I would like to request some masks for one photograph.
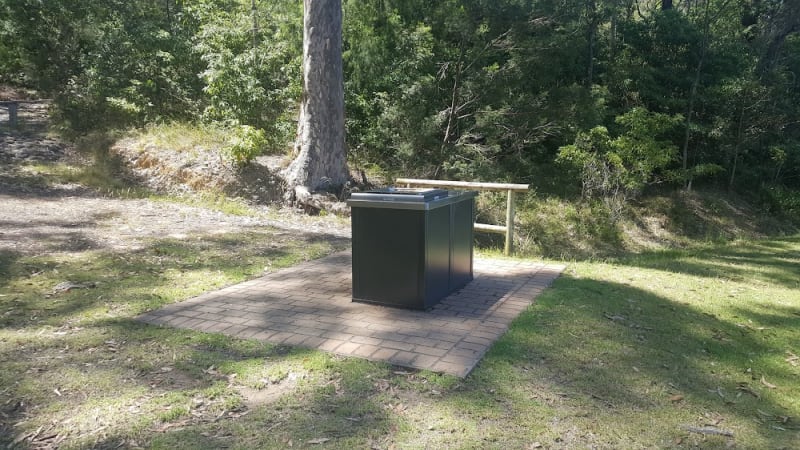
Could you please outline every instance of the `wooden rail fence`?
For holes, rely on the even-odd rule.
[[[0,108],[4,108],[8,110],[8,122],[11,127],[15,127],[17,124],[18,110],[19,102],[15,101],[0,101]]]
[[[474,229],[480,231],[501,234],[505,235],[504,255],[510,255],[513,251],[513,237],[515,212],[514,197],[514,192],[526,192],[529,188],[529,184],[517,184],[474,182],[398,178],[394,181],[398,185],[404,185],[407,187],[425,187],[465,189],[483,191],[507,191],[507,199],[506,218],[505,225],[495,225],[478,223],[474,223]]]

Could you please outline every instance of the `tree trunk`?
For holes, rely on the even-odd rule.
[[[661,3],[661,9],[664,10],[668,10],[673,8],[673,1],[671,0],[662,0]]]
[[[252,47],[255,51],[258,45],[258,30],[257,13],[256,0],[251,0],[251,5],[252,27]]]
[[[588,51],[587,78],[587,87],[591,87],[593,83],[595,52],[595,44],[598,25],[597,8],[595,0],[589,0],[587,3],[588,29],[587,35]]]
[[[463,40],[460,45],[460,49],[459,58],[456,67],[451,95],[451,103],[448,112],[448,119],[442,142],[440,149],[440,154],[444,155],[455,125],[459,108],[458,105],[460,84],[462,73],[464,66],[463,60],[465,55],[465,49]],[[438,178],[439,171],[442,167],[441,161],[437,161],[437,165],[433,175],[434,179]]]
[[[771,11],[770,17],[764,27],[762,38],[764,49],[759,61],[758,66],[759,73],[765,73],[772,70],[785,40],[790,34],[800,32],[800,2],[794,1],[790,2],[788,1],[779,4],[776,10]]]
[[[691,190],[692,182],[692,177],[689,173],[689,149],[692,121],[692,116],[694,112],[694,106],[705,60],[709,44],[710,36],[710,25],[709,8],[707,3],[705,13],[704,35],[702,39],[700,53],[690,91],[689,96],[689,102],[685,119],[684,141],[682,147],[682,169],[684,174],[687,178],[685,186],[685,190]]]
[[[733,151],[733,160],[728,186],[728,192],[733,192],[736,173],[738,167],[739,157],[743,136],[745,109],[745,105],[742,104],[738,121],[736,139]]]
[[[336,191],[348,181],[349,177],[346,160],[344,114],[344,96],[342,58],[342,15],[341,0],[304,0],[303,71],[303,92],[295,148],[296,157],[284,173],[287,184],[287,198],[293,199],[299,187],[307,191]]]

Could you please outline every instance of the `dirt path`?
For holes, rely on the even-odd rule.
[[[181,239],[206,235],[241,232],[267,226],[323,235],[336,239],[349,236],[349,228],[346,221],[335,217],[309,217],[290,209],[264,206],[254,208],[254,216],[239,216],[180,203],[104,197],[90,188],[76,184],[58,183],[33,169],[31,165],[61,162],[77,165],[90,163],[79,157],[69,145],[46,136],[41,125],[46,119],[46,105],[42,103],[25,103],[20,108],[21,130],[0,129],[0,250],[29,255],[47,252],[77,252],[94,249],[129,250],[139,248],[151,239],[166,237]]]

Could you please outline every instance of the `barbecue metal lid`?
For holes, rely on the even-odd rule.
[[[428,202],[448,197],[449,191],[441,189],[427,188],[409,188],[387,187],[389,188],[377,189],[364,192],[352,193],[350,199],[355,200],[383,201],[392,202]]]

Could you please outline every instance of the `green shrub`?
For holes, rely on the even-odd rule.
[[[560,147],[557,160],[567,166],[579,170],[582,186],[582,194],[585,199],[602,198],[615,217],[619,216],[628,199],[636,197],[646,185],[652,182],[659,171],[665,169],[677,156],[677,147],[669,141],[659,138],[681,123],[681,116],[652,113],[643,108],[634,108],[625,114],[617,117],[615,121],[624,128],[624,132],[613,138],[605,126],[597,126],[586,132],[579,133],[573,144]]]
[[[777,185],[765,187],[761,189],[761,198],[762,204],[767,211],[771,213],[786,217],[796,222],[800,222],[800,191],[790,189]]]
[[[268,145],[268,140],[263,130],[247,125],[240,125],[233,128],[232,137],[229,144],[223,148],[223,153],[230,162],[238,166],[242,166],[248,164],[256,157],[262,154]]]

